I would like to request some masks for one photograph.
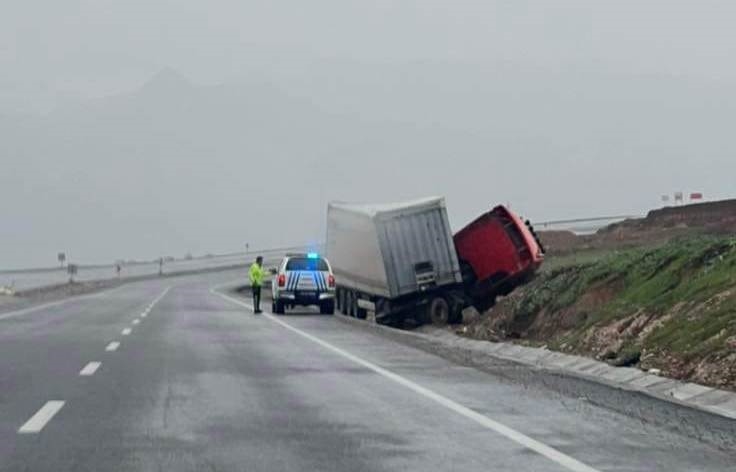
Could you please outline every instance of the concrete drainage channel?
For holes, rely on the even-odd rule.
[[[639,419],[643,422],[659,425],[726,450],[736,449],[736,393],[651,375],[635,368],[619,368],[587,358],[507,343],[497,343],[467,339],[443,329],[431,329],[427,332],[406,331],[372,323],[370,319],[364,320],[336,315],[340,321],[353,324],[463,365],[470,366],[516,383],[521,383],[526,386],[543,388]]]

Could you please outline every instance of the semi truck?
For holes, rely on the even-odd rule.
[[[431,197],[407,202],[385,204],[357,204],[334,202],[328,205],[326,253],[336,278],[336,307],[346,315],[364,318],[370,310],[378,323],[401,324],[407,317],[437,324],[453,323],[462,320],[462,310],[471,304],[482,310],[492,305],[497,295],[508,291],[531,277],[543,259],[543,250],[531,227],[504,207],[497,207],[472,222],[453,237],[443,197]]]

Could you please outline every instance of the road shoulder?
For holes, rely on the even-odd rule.
[[[612,367],[604,363],[577,356],[571,356],[546,350],[527,348],[509,343],[495,343],[464,338],[442,329],[431,329],[424,332],[400,330],[341,315],[334,315],[338,320],[412,346],[459,364],[475,368],[535,388],[545,388],[573,398],[584,398],[592,404],[658,425],[710,443],[720,448],[732,450],[736,448],[736,394],[647,374],[636,369]],[[701,425],[709,425],[706,430]]]

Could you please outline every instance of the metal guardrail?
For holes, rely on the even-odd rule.
[[[582,223],[606,221],[613,221],[640,218],[644,217],[640,215],[618,215],[616,216],[593,217],[585,218],[581,218],[558,220],[535,222],[531,223],[536,227],[543,227],[555,225],[571,224]]]
[[[277,264],[279,258],[289,252],[306,252],[320,247],[304,245],[265,249],[242,252],[168,261],[163,264],[163,275],[204,270],[231,269],[240,266],[245,267],[253,261],[257,255],[262,255],[268,263]],[[66,284],[69,280],[66,267],[55,268],[0,271],[0,295],[26,291],[30,289]],[[73,279],[78,282],[88,282],[100,280],[119,279],[123,280],[159,274],[159,263],[150,261],[130,264],[121,264],[121,273],[117,273],[116,264],[102,265],[78,265],[78,272]]]

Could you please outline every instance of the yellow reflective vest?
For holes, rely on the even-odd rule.
[[[263,282],[264,274],[264,270],[261,266],[256,263],[253,263],[250,268],[249,273],[249,279],[252,286],[261,286]]]

